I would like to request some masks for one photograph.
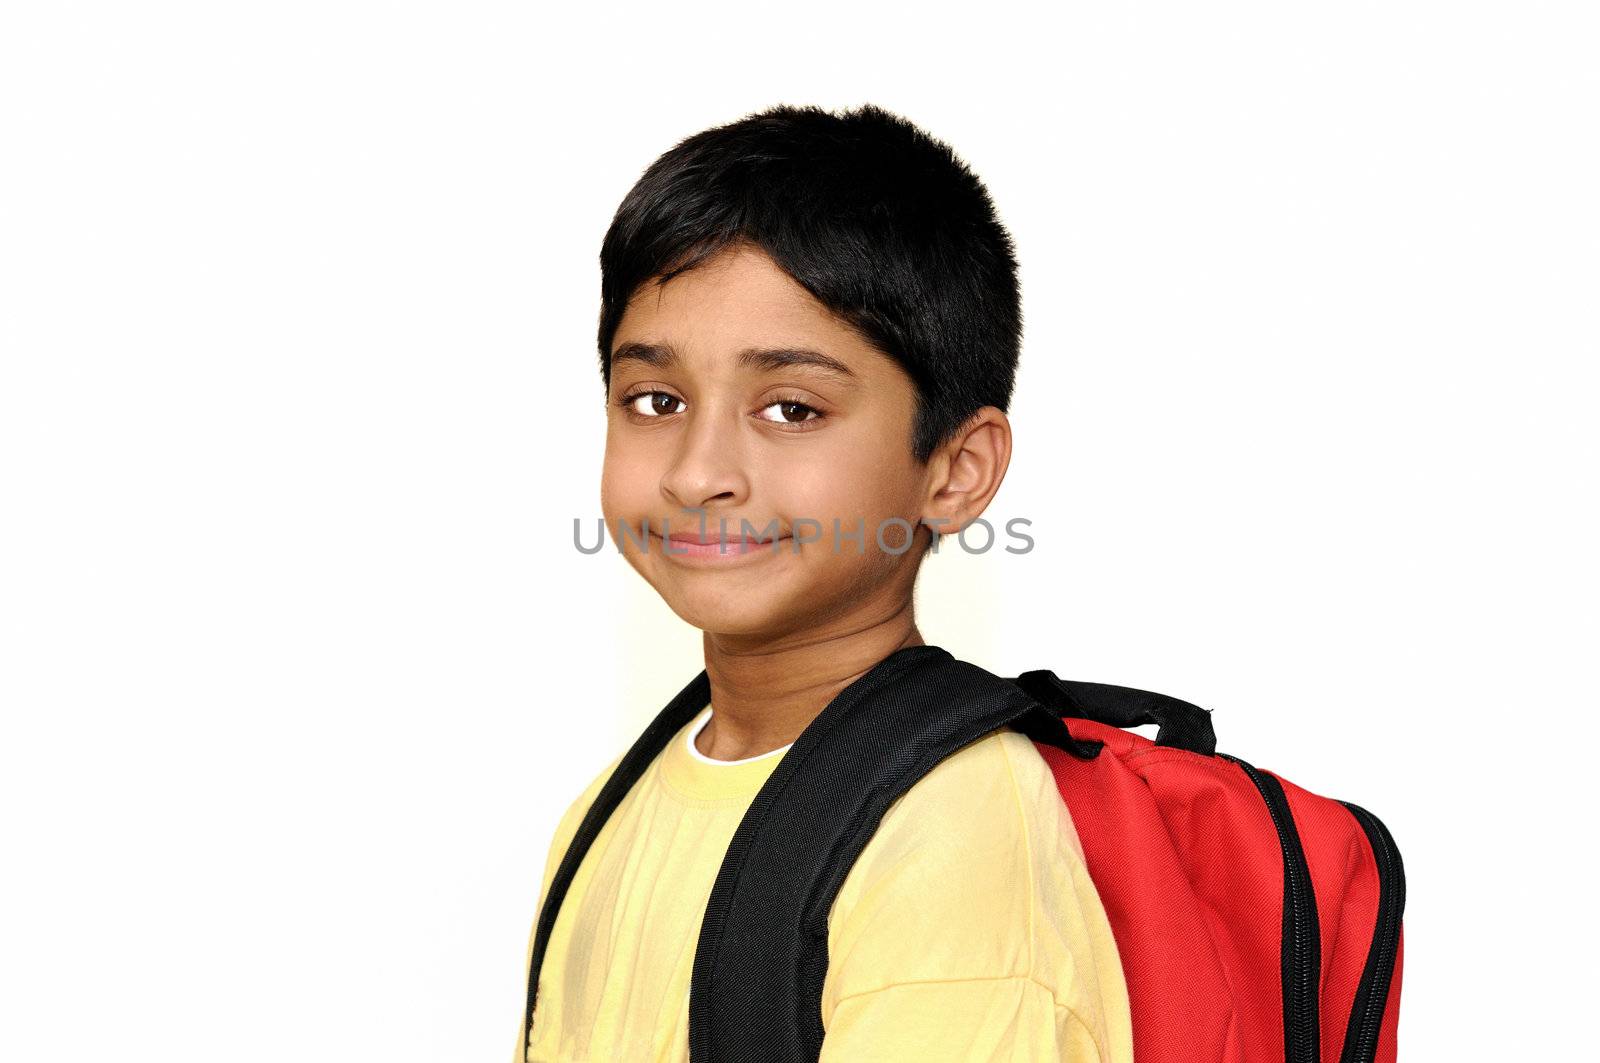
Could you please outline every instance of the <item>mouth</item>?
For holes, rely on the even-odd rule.
[[[675,533],[665,540],[656,532],[650,532],[652,543],[665,555],[675,560],[724,560],[741,558],[761,553],[777,553],[783,549],[781,544],[792,539],[789,535],[761,538],[731,536],[724,539],[689,533]]]

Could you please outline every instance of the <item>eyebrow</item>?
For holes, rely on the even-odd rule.
[[[840,378],[842,382],[855,383],[858,377],[844,362],[818,351],[806,348],[786,347],[752,347],[740,351],[736,357],[736,364],[741,368],[763,371],[775,371],[789,368],[806,367],[819,370]],[[629,342],[619,346],[612,356],[613,367],[625,360],[634,360],[656,368],[672,368],[679,363],[677,352],[668,344]]]

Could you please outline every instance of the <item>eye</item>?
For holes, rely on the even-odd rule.
[[[777,418],[761,417],[773,423],[796,425],[806,424],[819,420],[824,416],[821,412],[797,399],[785,398],[774,402],[763,408],[762,413],[771,410],[779,411]]]
[[[663,407],[682,402],[670,393],[659,391],[643,391],[627,395],[618,400],[618,404],[624,408],[645,417],[656,417],[663,416],[679,411]],[[647,408],[641,408],[638,404],[641,399],[651,400],[643,405]]]

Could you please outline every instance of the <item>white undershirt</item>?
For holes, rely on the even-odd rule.
[[[697,736],[711,720],[712,709],[708,706],[687,733],[686,740],[689,752],[693,758],[702,763],[721,766],[743,764],[766,758],[779,756],[786,752],[793,744],[792,742],[781,747],[761,754],[735,760],[722,760],[709,757],[699,751],[696,745]]]

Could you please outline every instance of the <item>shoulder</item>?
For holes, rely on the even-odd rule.
[[[626,754],[625,750],[616,755],[583,789],[568,805],[559,820],[547,851],[539,895],[541,908],[550,883],[566,851],[576,834],[579,826],[605,784]]]
[[[1022,801],[1022,787],[1033,782],[1026,755],[1039,756],[1026,737],[1004,728],[968,744],[943,760],[891,804],[847,875],[830,914],[830,938],[847,953],[864,940],[869,942],[905,917],[902,898],[911,897],[924,916],[935,909],[963,914],[954,924],[939,927],[940,938],[952,944],[949,955],[930,958],[929,965],[960,968],[942,971],[941,977],[987,977],[1026,973],[1031,965],[1026,931],[1033,899],[1037,828],[1048,819],[1033,801]],[[976,951],[964,949],[961,941],[969,937],[991,943]],[[1005,928],[1003,939],[994,939],[992,928]]]
[[[1088,876],[1076,830],[1049,767],[1032,740],[1006,727],[974,741],[945,759],[892,804],[846,878],[830,912],[830,965],[824,990],[823,1014],[829,1017],[842,1002],[898,986],[1006,980],[1037,994],[1100,1035],[1102,989],[1095,968],[1106,963],[1110,929]]]
[[[1020,867],[1033,867],[1062,858],[1082,859],[1081,845],[1048,765],[1030,738],[1004,727],[975,740],[944,759],[890,806],[856,865],[865,878],[914,854],[921,862],[949,862],[967,880],[982,885],[1012,885],[1012,873]]]
[[[571,801],[562,816],[557,828],[556,837],[561,840],[563,834],[568,842],[575,833],[578,826],[626,754],[625,750],[618,754],[588,782],[581,792]]]
[[[575,831],[577,821],[581,821],[601,791],[628,751],[624,750],[612,758],[609,763],[594,776],[570,804],[563,815],[563,823],[571,822]]]

